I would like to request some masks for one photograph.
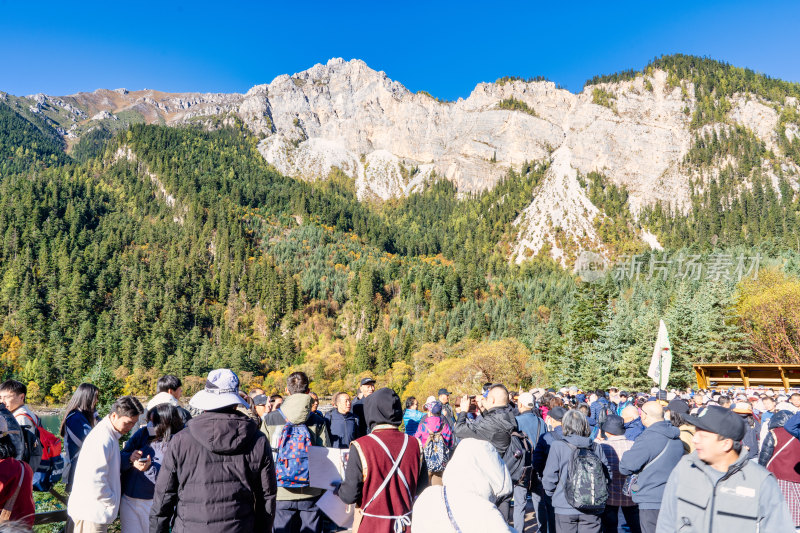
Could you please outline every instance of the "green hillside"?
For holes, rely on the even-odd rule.
[[[515,386],[574,383],[586,386],[647,386],[646,372],[659,319],[666,321],[674,347],[673,385],[691,385],[691,363],[734,360],[791,360],[800,335],[797,305],[800,287],[798,196],[784,179],[776,192],[754,169],[771,154],[745,130],[699,137],[685,164],[699,166],[729,155],[736,161],[709,184],[697,184],[691,213],[676,213],[656,204],[635,221],[627,204],[628,193],[594,172],[580,179],[593,203],[604,211],[597,223],[621,264],[592,284],[551,262],[546,251],[519,266],[507,261],[516,234],[512,222],[529,204],[547,168],[546,163],[525,163],[490,191],[461,198],[447,180],[434,180],[418,193],[379,205],[358,202],[351,183],[340,174],[312,184],[281,176],[257,153],[256,140],[242,124],[209,132],[199,127],[131,126],[115,135],[101,131],[77,144],[70,159],[53,129],[0,104],[0,371],[29,383],[33,400],[62,401],[75,385],[91,376],[122,392],[147,393],[160,373],[171,372],[187,378],[189,389],[210,369],[227,365],[242,373],[246,385],[259,383],[276,392],[289,369],[307,370],[321,394],[352,388],[366,372],[407,394],[424,395],[445,384],[461,392],[483,381],[503,381]],[[644,227],[655,233],[668,248],[662,253],[643,251],[634,235]],[[736,187],[742,174],[753,180],[753,188]]]
[[[65,163],[68,159],[64,153],[64,142],[55,130],[45,121],[30,113],[25,117],[0,100],[0,176],[28,169],[32,164],[49,165]]]

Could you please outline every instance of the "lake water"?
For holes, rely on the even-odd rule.
[[[41,422],[43,427],[58,437],[61,421],[63,416],[59,413],[60,414],[46,414],[40,415]]]

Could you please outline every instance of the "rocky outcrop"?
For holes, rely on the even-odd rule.
[[[605,249],[595,230],[595,218],[604,214],[590,202],[578,178],[595,170],[629,191],[629,205],[634,214],[653,202],[665,202],[680,210],[689,208],[689,180],[703,175],[683,162],[698,133],[689,124],[697,104],[692,83],[669,81],[666,72],[655,70],[629,81],[589,86],[576,95],[548,81],[479,83],[467,98],[445,103],[425,94],[416,94],[358,60],[333,59],[296,74],[279,76],[270,83],[253,87],[244,94],[163,93],[156,91],[101,90],[64,97],[31,96],[31,106],[58,106],[70,115],[73,126],[134,112],[147,122],[173,124],[202,121],[213,115],[237,116],[260,138],[259,152],[283,174],[309,180],[326,179],[335,167],[353,178],[360,199],[386,199],[411,193],[435,175],[452,180],[463,193],[491,189],[508,171],[528,161],[547,160],[552,164],[528,206],[513,225],[517,233],[511,259],[519,262],[546,249],[565,264],[579,250],[590,248],[601,251]],[[780,157],[776,130],[781,106],[797,102],[771,102],[744,95],[732,99],[725,126],[744,125]],[[525,103],[526,111],[500,109],[498,103],[509,98]],[[787,176],[798,175],[797,165],[783,159],[779,165]],[[641,229],[641,239],[655,249],[660,246],[654,236]],[[799,135],[797,124],[787,124],[785,134],[791,139]]]
[[[121,161],[126,161],[135,164],[139,173],[149,178],[155,188],[156,196],[164,201],[165,204],[173,210],[173,221],[183,226],[185,216],[188,212],[188,207],[182,204],[171,194],[166,189],[162,182],[156,174],[149,170],[146,164],[139,160],[136,155],[129,146],[120,146],[114,154],[111,160],[111,164],[117,163]]]

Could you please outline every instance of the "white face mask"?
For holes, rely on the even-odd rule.
[[[155,427],[152,424],[152,422],[148,422],[147,424],[148,434],[153,437],[156,435],[156,431]]]

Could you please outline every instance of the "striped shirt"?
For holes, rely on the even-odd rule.
[[[622,506],[626,507],[635,505],[631,497],[623,495],[622,489],[627,476],[621,475],[619,471],[619,463],[624,453],[633,447],[634,441],[629,440],[623,435],[616,436],[608,434],[606,440],[598,440],[602,447],[608,461],[611,477],[611,481],[609,485],[609,495],[606,505],[611,506]]]

